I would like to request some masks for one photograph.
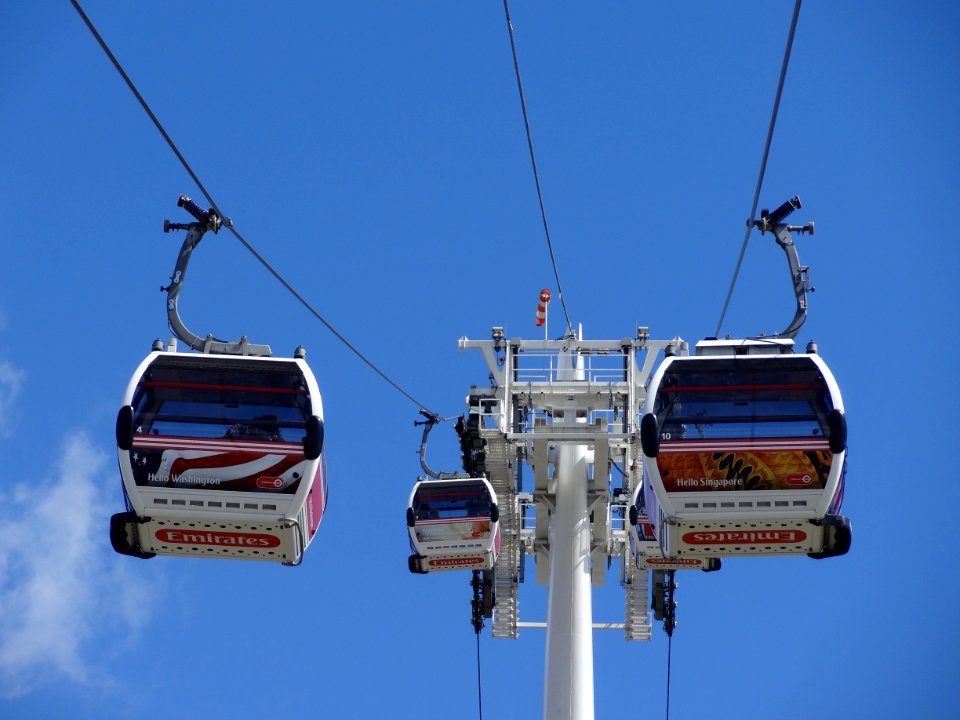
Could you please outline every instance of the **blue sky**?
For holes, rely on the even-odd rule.
[[[155,338],[168,336],[162,294],[182,238],[162,235],[162,219],[186,220],[175,198],[199,194],[68,3],[14,1],[0,5],[1,206],[6,274],[0,289],[0,716],[5,718],[258,717],[307,712],[332,717],[475,717],[476,670],[467,575],[410,576],[403,505],[419,471],[417,409],[369,371],[296,303],[229,234],[206,237],[195,256],[180,307],[191,330],[270,343],[278,355],[305,344],[324,396],[331,491],[328,512],[302,567],[169,559],[142,562],[112,554],[106,523],[123,506],[112,435],[124,384]],[[952,511],[960,500],[955,475],[957,248],[951,227],[959,188],[960,10],[953,2],[808,2],[802,11],[760,206],[773,207],[797,193],[818,233],[797,242],[816,289],[799,342],[815,339],[843,389],[851,431],[846,512],[854,523],[854,548],[844,559],[731,559],[720,573],[683,576],[673,650],[672,717],[807,718],[822,711],[850,718],[943,717],[957,712],[958,582]],[[343,334],[422,402],[444,415],[458,414],[470,385],[487,382],[482,357],[456,350],[457,337],[486,338],[493,324],[530,338],[539,288],[554,286],[535,196],[501,3],[88,2],[83,6],[217,201],[241,231]],[[619,338],[646,324],[655,338],[713,335],[739,248],[752,198],[793,3],[787,1],[575,4],[517,1],[511,7],[550,227],[568,306],[589,339]],[[667,639],[658,627],[650,644],[629,644],[615,631],[595,637],[596,714],[663,713]],[[481,642],[486,717],[539,717],[542,705],[544,635],[527,629],[517,641],[493,640],[486,630]],[[738,335],[780,331],[794,312],[785,261],[769,236],[753,235],[723,331]],[[615,567],[593,597],[597,622],[622,622],[623,599]],[[445,427],[431,437],[430,464],[453,470],[459,456],[454,434]],[[531,580],[521,588],[521,619],[545,620],[545,591]]]

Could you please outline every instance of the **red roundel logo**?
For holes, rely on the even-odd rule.
[[[793,486],[798,486],[802,487],[812,485],[813,479],[811,475],[807,473],[792,473],[785,476],[786,484]]]
[[[281,540],[276,536],[259,533],[250,533],[185,529],[160,529],[155,532],[156,539],[163,543],[186,545],[212,545],[242,548],[272,548],[280,546]]]
[[[427,564],[433,567],[450,567],[470,565],[479,564],[483,564],[483,558],[477,557],[471,558],[437,558],[429,560]]]
[[[256,482],[258,488],[274,490],[275,489],[282,489],[283,485],[283,481],[281,477],[258,476]]]

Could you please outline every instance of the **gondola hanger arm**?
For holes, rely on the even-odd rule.
[[[800,264],[797,250],[792,237],[793,232],[814,234],[815,225],[812,221],[803,226],[790,225],[785,223],[786,218],[802,206],[799,196],[795,196],[771,212],[763,209],[758,220],[748,220],[748,225],[759,229],[763,235],[768,231],[773,233],[777,243],[785,252],[790,269],[792,285],[796,300],[796,309],[794,317],[786,329],[774,337],[794,338],[805,321],[807,310],[807,293],[815,291],[809,284],[808,267]]]
[[[185,278],[188,264],[194,250],[208,230],[217,233],[224,221],[214,209],[205,210],[183,194],[178,199],[178,206],[182,207],[195,218],[196,222],[184,224],[164,221],[164,233],[174,230],[186,230],[187,236],[181,247],[171,280],[170,286],[160,288],[167,293],[167,308],[168,322],[171,332],[193,349],[206,353],[236,355],[261,356],[272,356],[272,351],[269,345],[250,344],[246,336],[242,336],[239,341],[231,342],[218,339],[211,334],[203,338],[191,332],[185,325],[180,317],[178,308],[179,298]]]
[[[421,421],[414,421],[415,426],[424,425],[419,454],[420,462],[422,468],[426,475],[434,479],[439,480],[468,479],[470,475],[457,472],[451,473],[447,473],[435,471],[429,467],[426,461],[426,451],[428,436],[433,427],[445,419],[428,410],[421,408],[420,413],[424,416],[425,420]]]

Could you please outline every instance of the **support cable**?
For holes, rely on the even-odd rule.
[[[551,262],[556,280],[558,293],[567,325],[567,330],[572,331],[573,327],[566,304],[560,281],[559,273],[548,225],[532,138],[525,101],[513,28],[509,10],[508,0],[503,1],[506,20],[510,41],[522,113],[540,210]]]
[[[477,675],[478,697],[478,704],[479,720],[482,720],[482,696],[481,675],[480,652],[480,636],[478,632],[476,635],[477,653]]]
[[[672,655],[672,632],[668,637],[668,649],[667,668],[666,691],[666,720],[669,720],[670,714],[670,699],[671,677]]]
[[[225,216],[162,125],[80,5],[77,0],[70,0],[75,9],[155,126],[204,196],[215,213],[223,220],[223,224],[240,242],[274,277],[291,294],[348,349],[374,372],[402,395],[422,409],[427,407],[380,369],[340,333],[276,270],[253,247],[236,229],[230,219]]]
[[[479,718],[482,720],[482,696],[481,673],[480,646],[480,634],[484,624],[483,604],[481,591],[483,586],[480,571],[474,570],[472,574],[471,587],[473,591],[473,595],[471,603],[471,623],[476,636],[477,658],[477,678],[478,698]]]
[[[659,571],[655,570],[653,574],[654,582],[652,597],[652,607],[655,620],[663,620],[663,628],[668,637],[667,676],[666,681],[666,716],[669,720],[670,692],[672,659],[672,637],[676,624],[676,610],[675,591],[677,587],[675,580],[675,570]]]
[[[752,206],[748,219],[746,232],[724,304],[714,335],[719,338],[721,329],[744,258],[745,253],[755,218],[771,144],[788,67],[802,0],[795,0],[795,4],[792,17],[772,113],[767,135],[759,174]]]

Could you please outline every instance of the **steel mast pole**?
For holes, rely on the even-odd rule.
[[[591,527],[587,504],[587,445],[560,443],[554,465],[555,507],[549,527],[550,563],[545,670],[544,720],[594,720],[594,708],[591,574],[590,561]],[[584,380],[583,357],[576,355],[575,350],[564,350],[559,357],[558,381]],[[562,424],[558,415],[560,407],[554,409],[554,423],[566,425],[586,424],[586,409],[578,409],[574,400],[562,408]]]

